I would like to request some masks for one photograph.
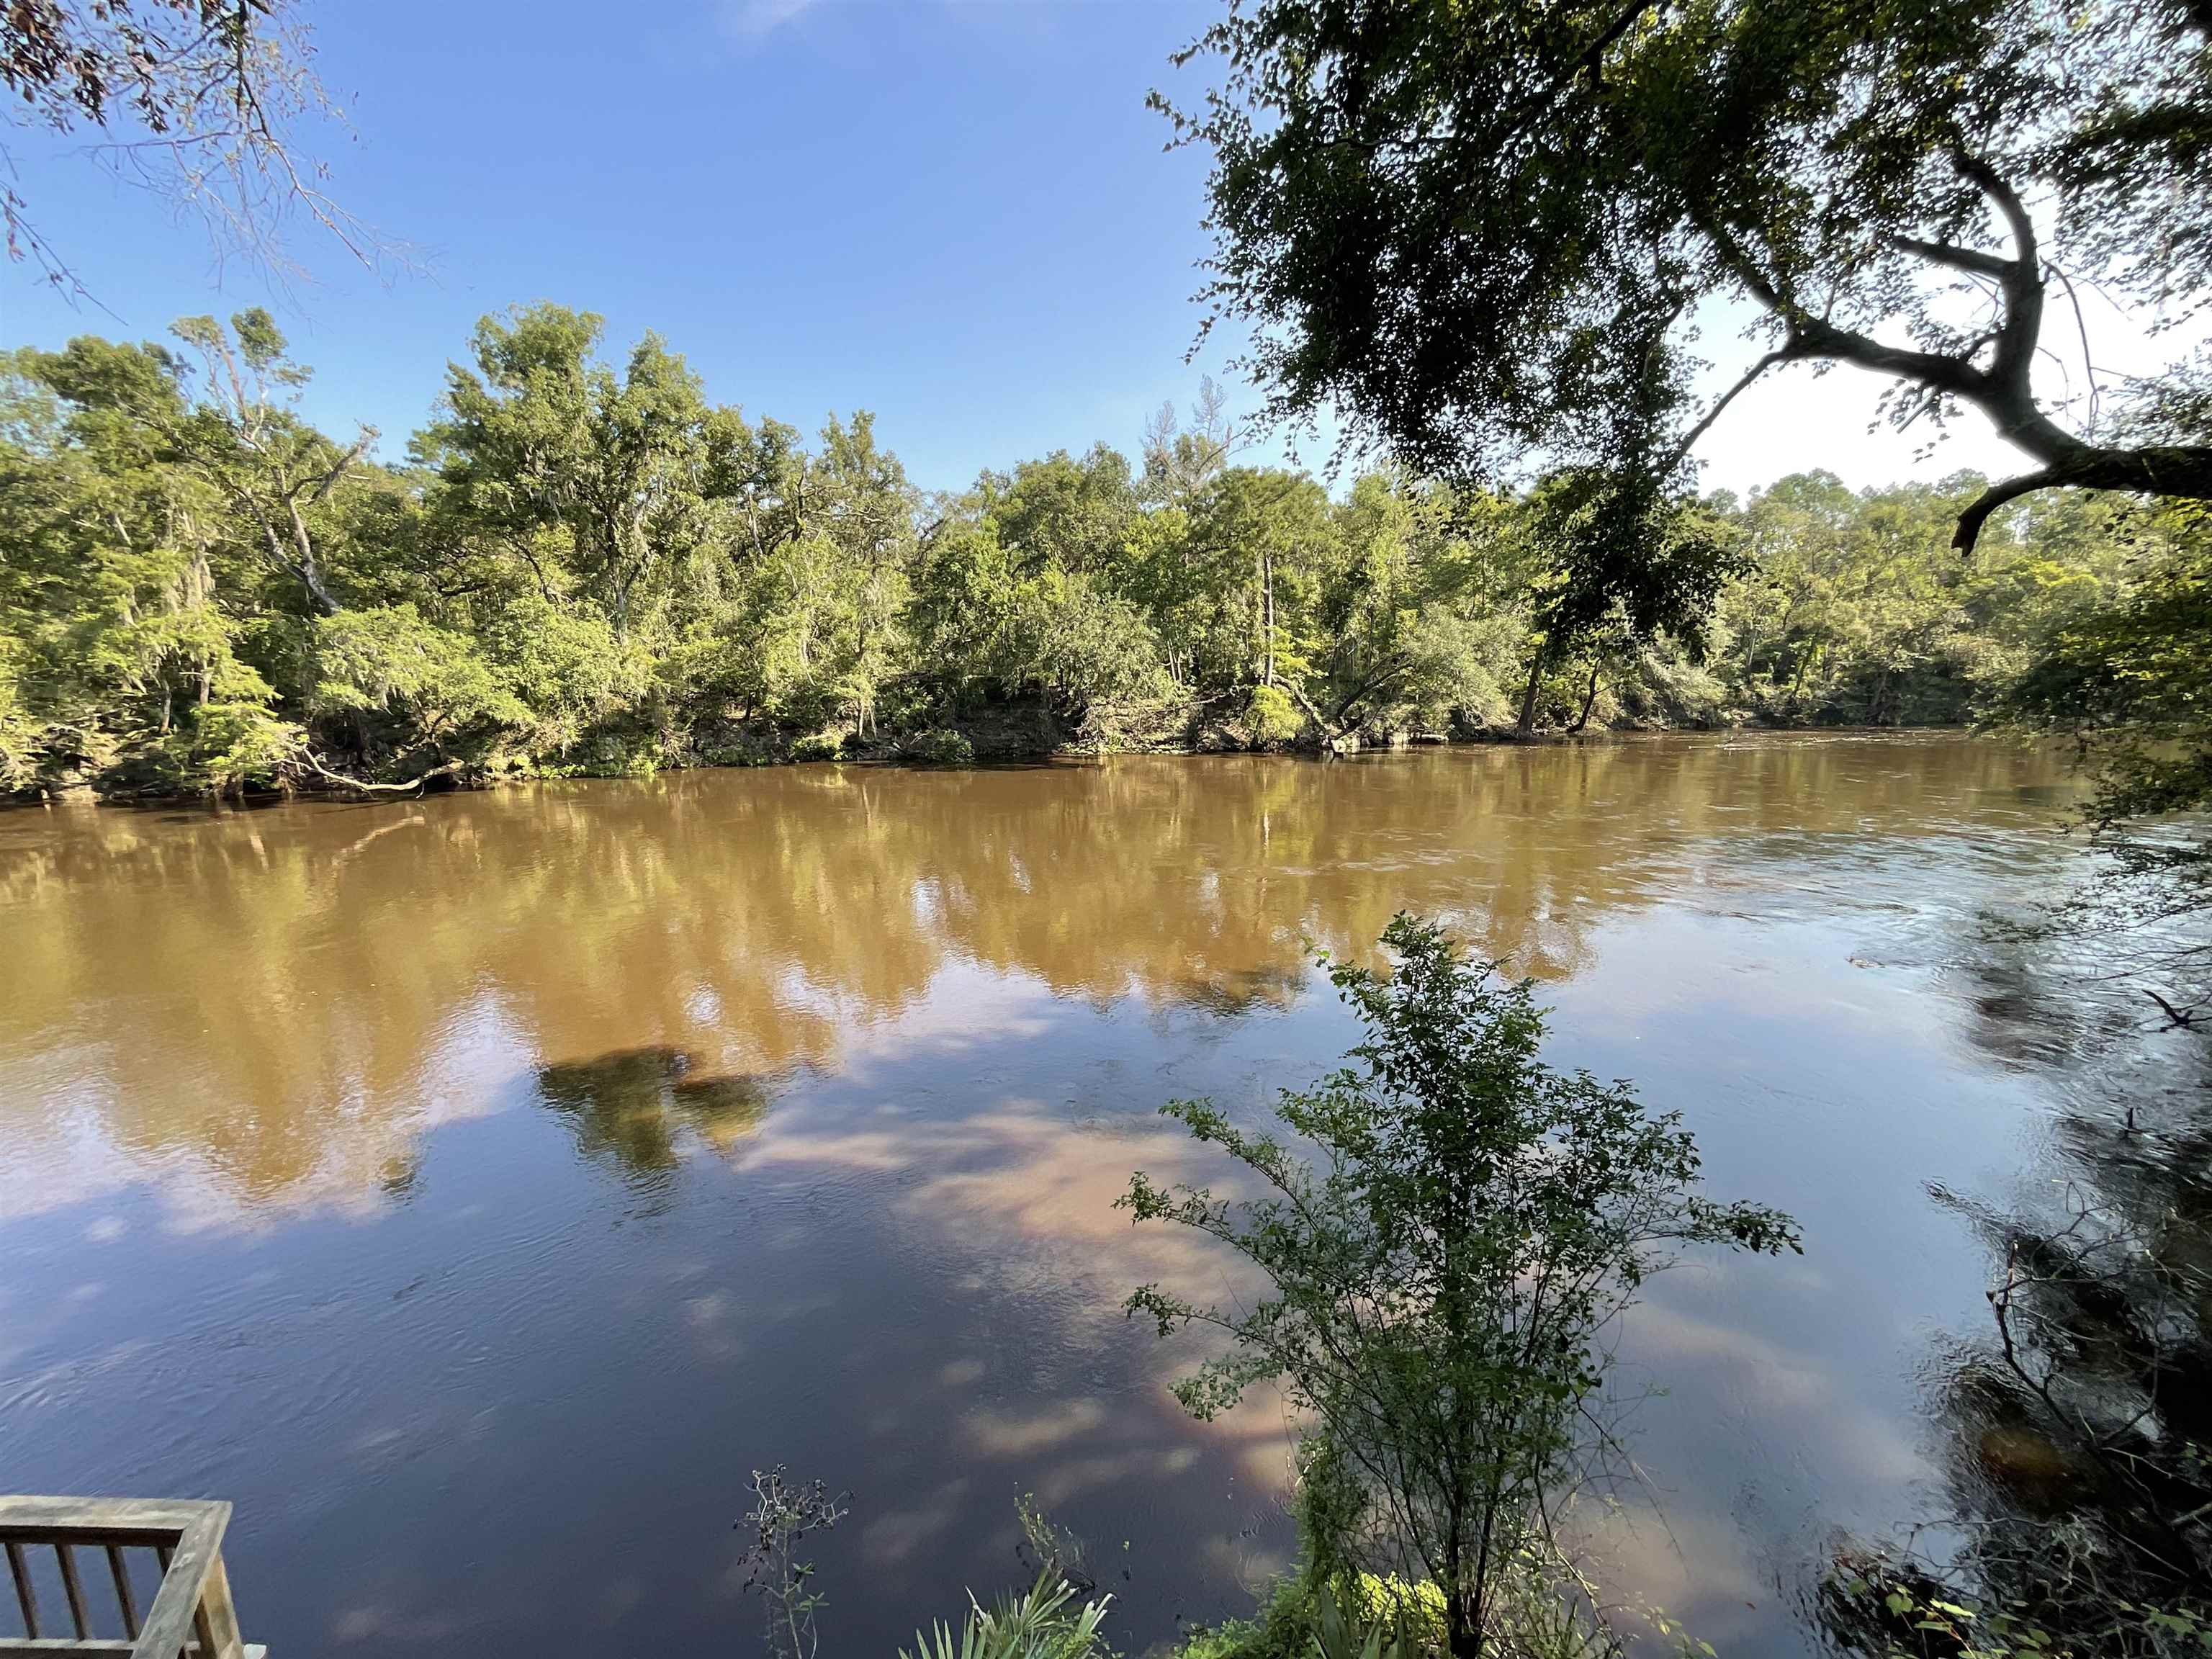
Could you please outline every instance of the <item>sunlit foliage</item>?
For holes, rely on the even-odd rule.
[[[265,311],[182,320],[168,344],[76,338],[61,350],[13,353],[0,398],[0,790],[154,794],[307,787],[400,790],[426,784],[804,757],[900,757],[939,763],[1073,747],[1278,746],[1627,725],[1960,722],[1991,706],[2065,629],[2126,589],[2139,520],[2087,496],[2043,496],[1996,520],[1971,556],[1948,549],[1950,523],[1982,481],[1855,494],[1824,473],[1794,476],[1745,504],[1625,487],[1617,473],[1562,471],[1518,494],[1451,488],[1389,469],[1325,486],[1302,473],[1237,465],[1217,392],[1181,427],[1168,411],[1147,432],[1140,467],[1106,445],[1027,460],[949,495],[918,490],[864,412],[828,422],[816,435],[712,401],[683,358],[651,335],[611,360],[597,317],[547,304],[484,319],[403,464],[379,464],[369,430],[339,441],[301,417],[295,398],[308,377]]]

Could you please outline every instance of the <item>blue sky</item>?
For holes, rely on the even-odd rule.
[[[1152,87],[1195,100],[1206,71],[1168,64],[1222,0],[635,0],[624,9],[574,0],[317,0],[310,5],[325,81],[351,110],[353,131],[327,145],[335,193],[359,216],[422,251],[425,270],[380,283],[305,226],[292,242],[308,275],[280,294],[249,269],[216,270],[204,233],[147,196],[17,134],[9,138],[35,217],[104,308],[65,303],[23,264],[0,270],[0,343],[53,344],[78,331],[157,337],[174,316],[269,302],[315,376],[304,406],[334,431],[374,423],[397,459],[482,313],[543,298],[604,313],[613,352],[655,328],[702,374],[710,397],[812,428],[829,413],[866,407],[919,484],[957,488],[981,469],[1103,438],[1133,452],[1146,414],[1167,397],[1186,403],[1206,369],[1228,379],[1231,341],[1185,364],[1200,319],[1203,155],[1162,153],[1167,123],[1144,106]],[[1971,426],[1928,459],[1911,441],[1866,433],[1879,383],[1850,370],[1817,380],[1800,370],[1741,399],[1702,447],[1709,483],[1741,489],[1796,467],[1825,464],[1856,485],[1968,466],[2010,470],[2009,451]],[[1720,315],[1714,351],[1736,349]]]

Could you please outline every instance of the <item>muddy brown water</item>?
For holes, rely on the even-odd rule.
[[[2008,1194],[2030,1182],[2077,1079],[2064,1041],[2043,1041],[1983,914],[2061,890],[2078,858],[2059,833],[2073,791],[2057,757],[1950,735],[1647,738],[1577,748],[1425,751],[1339,763],[1229,757],[939,774],[822,766],[220,813],[52,808],[0,813],[0,1489],[232,1498],[231,1574],[250,1636],[281,1655],[757,1652],[739,1559],[747,1471],[775,1462],[854,1492],[851,1517],[817,1549],[826,1652],[890,1655],[919,1624],[1020,1578],[1013,1500],[1029,1492],[1085,1540],[1127,1652],[1249,1604],[1289,1553],[1284,1419],[1262,1403],[1211,1428],[1184,1421],[1164,1387],[1190,1355],[1119,1315],[1134,1283],[1231,1284],[1206,1252],[1130,1227],[1110,1206],[1132,1170],[1203,1171],[1155,1115],[1163,1100],[1203,1093],[1249,1116],[1337,1055],[1349,1029],[1306,953],[1360,951],[1398,908],[1437,912],[1546,988],[1556,1059],[1628,1079],[1698,1133],[1713,1193],[1781,1203],[1804,1224],[1802,1261],[1693,1261],[1656,1283],[1622,1331],[1623,1380],[1663,1388],[1632,1419],[1648,1484],[1601,1530],[1611,1582],[1673,1611],[1725,1653],[1806,1651],[1808,1574],[1838,1529],[1893,1529],[1924,1506],[1948,1433],[1928,1405],[1947,1342],[1984,1317],[1985,1250],[1929,1188]]]

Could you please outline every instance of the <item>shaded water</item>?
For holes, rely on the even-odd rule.
[[[230,813],[30,811],[0,816],[0,1488],[234,1498],[231,1569],[250,1634],[280,1653],[752,1653],[758,1639],[737,1565],[747,1470],[777,1461],[854,1491],[853,1517],[818,1550],[830,1651],[888,1654],[922,1620],[1018,1578],[1013,1498],[1030,1491],[1090,1543],[1127,1651],[1234,1611],[1286,1556],[1284,1421],[1260,1407],[1207,1429],[1182,1419],[1163,1384],[1188,1357],[1119,1317],[1120,1297],[1144,1279],[1218,1290],[1222,1264],[1113,1212],[1130,1170],[1201,1174],[1153,1109],[1201,1092],[1248,1115],[1334,1059],[1348,1025],[1304,960],[1309,944],[1358,951],[1399,907],[1450,913],[1486,951],[1547,981],[1556,1060],[1631,1079],[1698,1132],[1714,1195],[1778,1202],[1804,1224],[1802,1261],[1695,1263],[1657,1283],[1624,1333],[1625,1376],[1666,1387],[1635,1419],[1659,1509],[1607,1529],[1615,1583],[1666,1604],[1726,1652],[1808,1650],[1807,1573],[1836,1527],[1886,1528],[1917,1512],[1944,1450],[1925,1407],[1946,1335],[1984,1318],[1982,1247],[1927,1187],[2010,1194],[2029,1180],[2075,1091],[2074,1046],[2020,1017],[1980,913],[2061,888],[2075,857],[2057,833],[2071,793],[2053,757],[1951,737],[1820,736],[1429,752],[1334,764],[1237,757],[939,775],[820,767]]]

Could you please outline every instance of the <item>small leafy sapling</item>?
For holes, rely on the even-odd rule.
[[[813,1586],[814,1562],[798,1559],[799,1546],[807,1534],[831,1529],[849,1513],[849,1492],[831,1493],[822,1480],[796,1485],[787,1480],[784,1465],[752,1472],[756,1506],[737,1524],[755,1533],[755,1542],[747,1553],[745,1588],[763,1597],[766,1651],[775,1659],[814,1659],[819,1644],[815,1617],[825,1599]]]
[[[1546,1022],[1529,987],[1466,956],[1439,925],[1400,915],[1382,936],[1397,963],[1389,975],[1322,959],[1364,1032],[1343,1066],[1308,1090],[1284,1091],[1276,1115],[1298,1144],[1243,1130],[1209,1101],[1176,1101],[1163,1109],[1261,1178],[1261,1194],[1238,1200],[1134,1175],[1121,1203],[1138,1221],[1164,1221],[1210,1236],[1250,1261],[1268,1283],[1258,1298],[1235,1308],[1203,1307],[1155,1284],[1137,1290],[1126,1304],[1167,1334],[1195,1323],[1226,1334],[1227,1348],[1176,1385],[1187,1409],[1210,1419],[1259,1382],[1279,1381],[1291,1404],[1311,1416],[1304,1464],[1311,1543],[1338,1564],[1429,1579],[1442,1589],[1448,1648],[1457,1659],[1493,1650],[1516,1565],[1552,1544],[1546,1514],[1611,1443],[1590,1403],[1608,1364],[1601,1336],[1650,1276],[1698,1243],[1771,1254],[1800,1249],[1796,1224],[1778,1210],[1701,1197],[1697,1150],[1676,1115],[1648,1113],[1627,1085],[1553,1068],[1539,1057]]]

